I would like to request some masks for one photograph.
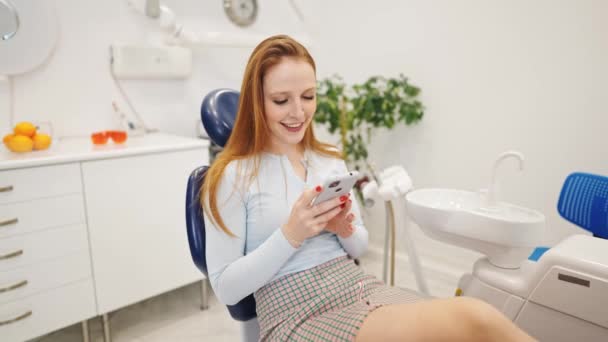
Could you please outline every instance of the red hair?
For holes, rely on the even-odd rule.
[[[263,85],[263,77],[270,68],[280,63],[283,58],[292,58],[301,59],[309,63],[316,72],[315,62],[305,47],[287,35],[277,35],[268,38],[263,41],[255,48],[250,57],[243,77],[236,120],[230,136],[223,150],[217,157],[208,170],[201,191],[200,201],[204,210],[217,224],[226,233],[231,236],[235,236],[226,226],[218,210],[217,201],[217,188],[227,165],[234,160],[241,160],[254,157],[254,170],[250,175],[250,182],[257,176],[259,169],[259,155],[270,143],[268,134],[269,128],[265,116]],[[299,146],[324,155],[342,159],[342,155],[333,145],[320,142],[315,137],[312,124],[310,123]],[[205,202],[206,195],[208,195],[208,207]]]

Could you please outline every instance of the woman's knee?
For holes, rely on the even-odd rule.
[[[477,299],[464,297],[441,299],[411,304],[392,305],[379,308],[371,313],[364,322],[356,341],[399,340],[409,339],[414,340],[453,341],[485,341],[499,322],[500,313],[490,305]]]
[[[469,297],[459,297],[454,299],[454,312],[453,314],[462,325],[462,328],[466,330],[464,333],[468,335],[477,337],[481,340],[498,324],[501,316],[501,313],[491,305],[483,301]]]

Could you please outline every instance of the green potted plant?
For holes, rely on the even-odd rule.
[[[333,134],[338,131],[343,155],[349,169],[353,168],[361,172],[362,180],[368,180],[366,173],[377,179],[371,166],[367,147],[371,140],[374,130],[381,127],[391,129],[401,122],[407,125],[415,123],[421,120],[424,114],[424,108],[418,97],[420,93],[420,89],[410,83],[406,76],[400,75],[395,78],[387,78],[380,76],[373,76],[363,83],[347,86],[341,77],[336,75],[319,81],[315,122],[326,126],[329,132]],[[357,197],[362,201],[362,195],[358,186],[356,190]]]
[[[328,130],[332,134],[339,130],[340,142],[344,158],[349,169],[355,169],[361,171],[361,177],[355,188],[355,193],[361,203],[365,205],[360,187],[364,182],[369,181],[368,172],[377,182],[377,177],[370,161],[367,147],[371,140],[374,130],[383,127],[392,130],[399,122],[409,125],[420,121],[424,114],[424,108],[418,97],[421,89],[409,83],[406,77],[400,75],[396,78],[387,78],[379,76],[373,76],[363,83],[347,86],[339,76],[335,76],[321,80],[318,87],[317,110],[315,117],[315,122],[327,126]],[[385,247],[385,280],[392,286],[394,285],[395,255],[395,242],[396,238],[394,209],[391,203],[385,203],[387,220],[387,230],[385,246],[390,242],[390,278],[386,279],[388,270],[388,251]]]

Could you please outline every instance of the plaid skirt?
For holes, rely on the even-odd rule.
[[[384,305],[416,302],[424,298],[421,294],[404,289],[388,286],[373,276],[367,275],[348,256],[342,256],[307,270],[284,276],[266,285],[254,293],[260,330],[260,341],[354,341],[357,334],[366,316],[375,309]]]

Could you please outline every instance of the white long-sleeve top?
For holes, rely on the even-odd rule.
[[[345,239],[327,231],[304,241],[301,247],[296,249],[287,241],[280,228],[287,222],[293,205],[304,190],[321,185],[329,176],[346,173],[347,169],[343,160],[329,157],[307,150],[305,156],[307,167],[306,182],[297,176],[287,156],[268,153],[261,153],[260,168],[257,178],[247,185],[248,174],[252,169],[252,159],[243,161],[239,169],[237,160],[229,163],[224,172],[217,191],[218,210],[225,224],[238,238],[231,237],[221,230],[205,212],[204,217],[206,228],[206,257],[210,282],[216,295],[223,304],[233,305],[270,282],[288,274],[305,270],[346,254],[356,258],[366,250],[368,242],[368,233],[362,222],[359,208],[351,193],[353,199],[351,212],[355,213],[354,233]]]

